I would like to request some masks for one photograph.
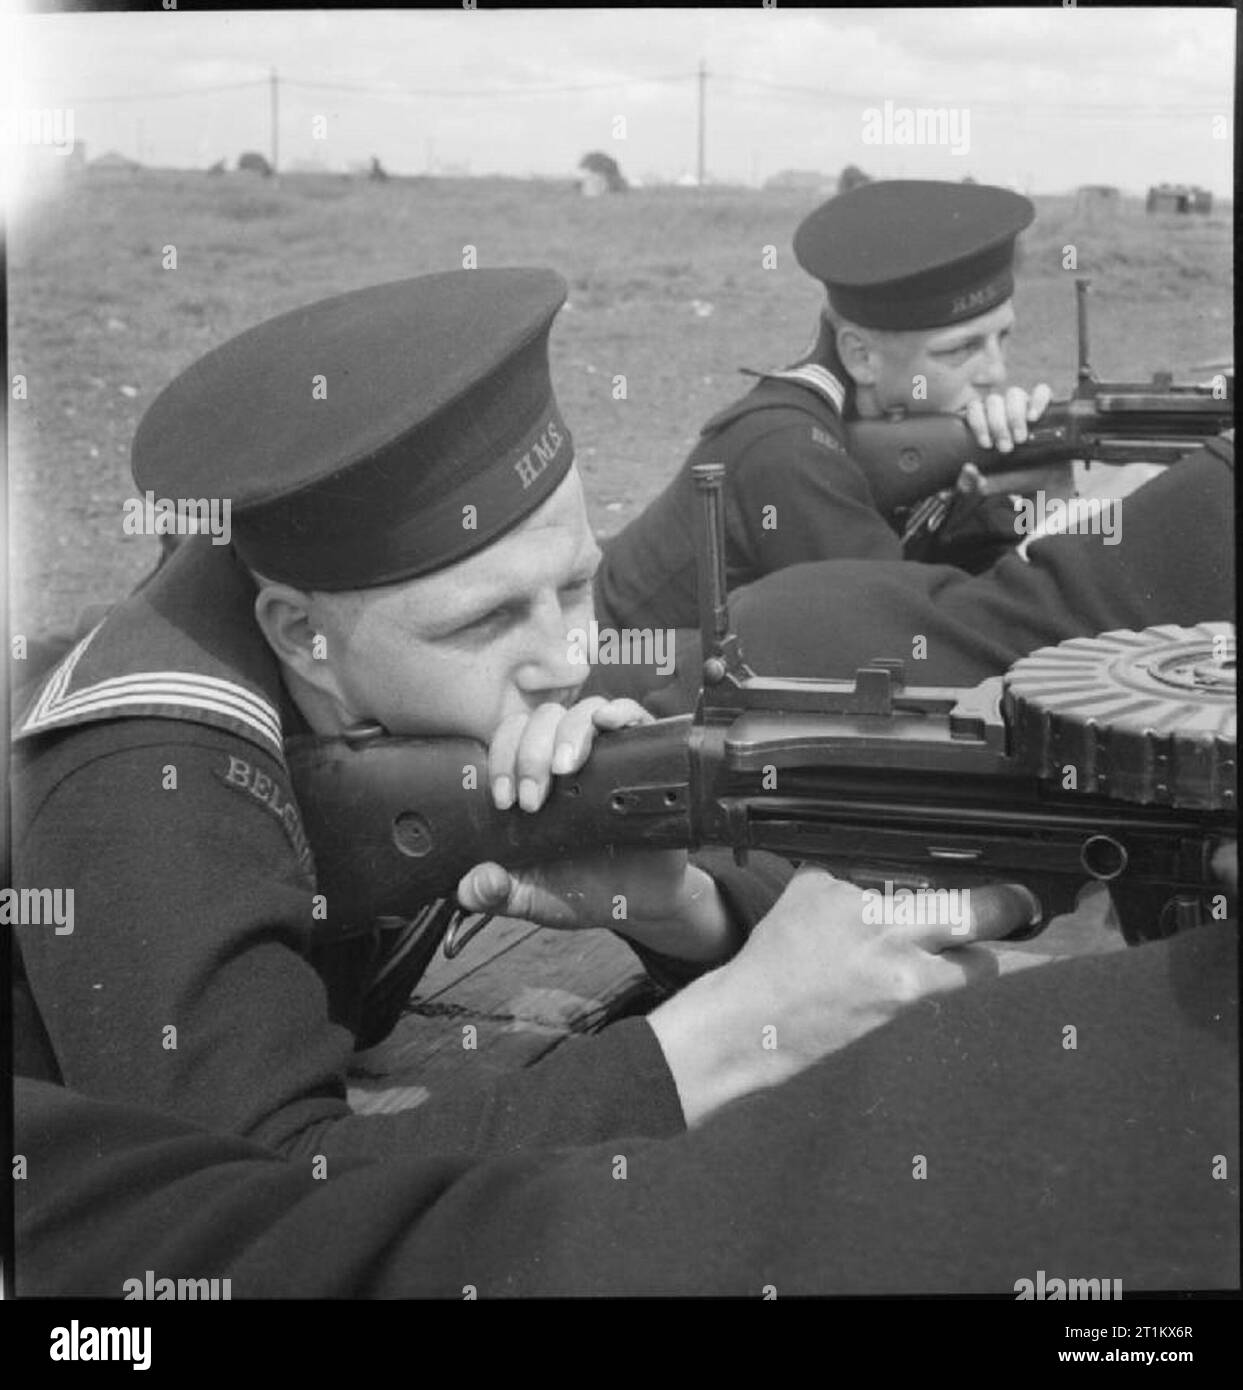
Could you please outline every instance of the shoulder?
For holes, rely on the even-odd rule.
[[[832,400],[822,391],[802,381],[764,375],[749,394],[715,414],[704,426],[691,461],[698,462],[710,456],[734,471],[760,459],[770,463],[784,463],[793,458],[804,458],[813,465],[837,461],[857,470],[849,455],[846,424]]]
[[[839,444],[846,438],[838,392],[829,384],[821,385],[798,376],[761,375],[753,389],[712,416],[701,429],[701,438],[708,439],[728,432],[733,435],[761,434],[802,422],[811,422]]]
[[[191,722],[157,718],[121,720],[57,731],[24,746],[15,765],[13,784],[15,842],[23,845],[47,837],[59,841],[71,824],[81,831],[99,823],[154,839],[185,839],[188,854],[206,837],[217,843],[231,836],[270,853],[269,831],[278,834],[306,872],[313,871],[311,854],[286,768],[276,757],[228,731]]]

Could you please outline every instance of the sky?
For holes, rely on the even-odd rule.
[[[339,11],[101,14],[46,13],[11,16],[0,44],[10,55],[8,131],[18,130],[15,113],[53,108],[68,113],[89,160],[111,149],[158,166],[202,168],[250,149],[271,152],[271,70],[275,69],[280,168],[311,160],[337,171],[377,156],[391,173],[461,172],[570,177],[588,149],[610,153],[629,177],[644,181],[677,179],[697,171],[698,65],[705,65],[705,167],[710,180],[756,184],[783,169],[834,174],[853,162],[874,177],[976,178],[1043,194],[1099,182],[1138,192],[1159,181],[1198,183],[1226,196],[1232,188],[1235,15],[1231,9],[1061,6],[1003,9],[795,9],[778,4],[742,9]],[[903,122],[921,107],[947,113],[937,140],[902,144]]]

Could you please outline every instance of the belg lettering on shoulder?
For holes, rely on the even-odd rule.
[[[275,778],[240,756],[228,754],[215,773],[225,785],[248,796],[262,806],[280,822],[283,831],[297,857],[299,865],[307,874],[313,876],[314,870],[310,846],[304,830],[298,808],[291,794]]]
[[[838,453],[844,452],[844,446],[832,434],[814,425],[811,428],[811,436],[813,443]]]

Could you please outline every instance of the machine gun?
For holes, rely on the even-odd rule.
[[[1029,431],[1029,439],[1006,454],[981,447],[961,416],[942,414],[908,416],[900,411],[884,419],[854,421],[848,427],[850,453],[865,466],[876,505],[886,515],[897,515],[931,494],[953,486],[962,467],[971,462],[984,474],[1032,472],[1074,460],[1119,464],[1143,461],[1171,464],[1217,434],[1233,427],[1234,369],[1220,370],[1207,384],[1175,384],[1169,374],[1158,374],[1150,383],[1100,382],[1090,364],[1087,302],[1090,279],[1077,279],[1078,375],[1076,390],[1068,400],[1052,402]]]
[[[553,780],[547,802],[537,813],[496,809],[488,787],[486,748],[472,740],[392,738],[373,728],[335,738],[292,738],[286,752],[332,924],[339,931],[365,928],[376,916],[409,916],[429,900],[451,896],[465,871],[489,859],[514,869],[608,848],[730,846],[741,861],[754,848],[821,863],[860,884],[891,883],[912,890],[1017,881],[1039,898],[1040,925],[1073,908],[1079,889],[1091,879],[1110,885],[1130,941],[1166,935],[1219,912],[1222,900],[1209,863],[1220,843],[1235,836],[1235,628],[1220,622],[1081,638],[1029,654],[1002,676],[968,689],[908,687],[900,661],[879,660],[858,671],[854,681],[766,679],[748,669],[730,625],[725,589],[722,465],[697,465],[703,685],[695,714],[599,735],[584,768]]]

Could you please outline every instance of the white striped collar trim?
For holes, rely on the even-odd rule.
[[[99,628],[96,628],[72,650],[49,679],[19,730],[19,736],[70,723],[96,719],[106,715],[132,715],[177,710],[209,717],[207,722],[241,724],[283,756],[283,733],[279,713],[269,700],[234,682],[192,672],[143,672],[96,682],[66,695],[66,691],[76,667]]]
[[[845,388],[837,376],[820,364],[809,363],[801,366],[763,374],[766,376],[784,380],[791,380],[810,387],[826,397],[839,413],[844,412]]]

